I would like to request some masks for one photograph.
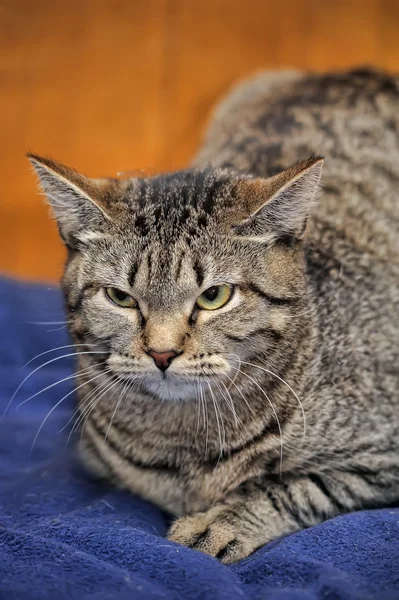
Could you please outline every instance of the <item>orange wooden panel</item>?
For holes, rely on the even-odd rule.
[[[220,95],[235,81],[263,68],[297,67],[303,69],[324,69],[369,63],[399,71],[399,48],[398,43],[399,3],[395,0],[258,0],[71,0],[62,3],[47,0],[4,0],[0,5],[0,119],[1,162],[0,239],[0,271],[18,276],[54,281],[60,276],[64,253],[42,198],[37,195],[35,182],[24,156],[27,149],[53,156],[95,177],[132,169],[165,170],[183,166],[195,152],[210,109]]]

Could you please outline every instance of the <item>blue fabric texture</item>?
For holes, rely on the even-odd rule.
[[[73,390],[72,379],[49,388],[54,383],[71,375],[73,371],[73,358],[52,359],[72,352],[72,347],[41,355],[24,368],[24,364],[36,355],[70,343],[63,323],[62,300],[58,288],[17,282],[5,278],[0,281],[0,416],[24,377],[31,374],[19,391],[0,423],[0,600],[76,599],[81,600],[126,599],[304,600],[327,599],[332,600],[399,599],[399,510],[395,508],[360,512],[335,518],[321,525],[268,544],[240,563],[227,567],[210,557],[165,540],[169,517],[148,502],[94,481],[80,466],[71,443],[67,444],[68,428],[64,429],[76,406],[73,392],[51,413],[42,427],[43,420],[64,395]],[[24,403],[28,398],[47,387],[45,391]],[[47,361],[52,362],[33,372],[37,367]]]

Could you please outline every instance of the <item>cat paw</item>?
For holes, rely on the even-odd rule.
[[[205,512],[179,518],[171,527],[167,536],[171,540],[219,559],[223,564],[230,564],[246,557],[262,545],[251,530],[251,526],[243,520],[227,507],[215,507]]]

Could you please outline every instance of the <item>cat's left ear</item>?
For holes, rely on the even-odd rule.
[[[85,238],[102,229],[106,223],[112,220],[104,200],[107,189],[105,180],[95,180],[82,175],[73,169],[51,159],[29,153],[27,155],[38,176],[41,186],[47,197],[57,222],[61,238],[66,245],[72,248],[78,246]]]
[[[299,239],[304,235],[308,216],[312,207],[315,203],[320,184],[323,162],[323,158],[319,157],[303,161],[270,178],[264,179],[257,178],[241,180],[236,188],[240,199],[241,210],[248,215],[239,223],[233,226],[233,232],[237,235],[253,238],[261,241],[272,242],[279,238],[289,236]]]

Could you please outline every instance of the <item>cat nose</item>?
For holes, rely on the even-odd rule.
[[[152,357],[156,365],[160,370],[164,372],[169,366],[173,360],[177,356],[182,353],[171,350],[160,352],[154,351],[156,350],[149,349],[147,352],[148,355]]]

